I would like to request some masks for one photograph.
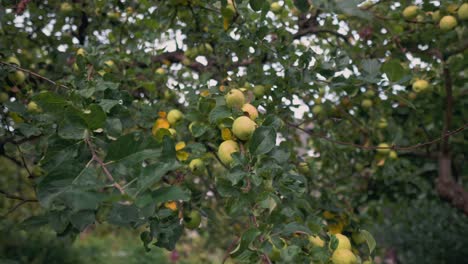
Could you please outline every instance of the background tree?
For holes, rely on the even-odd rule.
[[[466,62],[468,5],[459,1],[425,2],[414,5],[409,1],[263,1],[208,1],[186,0],[150,1],[23,1],[5,1],[0,12],[0,79],[2,111],[1,143],[3,218],[21,223],[21,227],[48,225],[60,236],[71,239],[87,228],[104,223],[137,229],[145,248],[160,247],[171,250],[195,233],[204,238],[203,250],[222,249],[217,261],[299,263],[355,263],[372,261],[376,243],[367,229],[372,229],[381,243],[378,255],[411,263],[422,256],[427,261],[455,263],[466,259],[461,248],[467,245],[466,231],[468,208],[466,148],[467,109]],[[402,217],[408,212],[419,219],[422,230],[394,228],[394,222],[409,223],[415,219]],[[435,223],[457,223],[457,227],[446,230],[434,227]],[[427,253],[429,237],[443,242]],[[395,241],[387,234],[412,234],[403,241]],[[408,249],[416,237],[420,247]]]

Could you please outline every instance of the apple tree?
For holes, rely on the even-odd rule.
[[[215,249],[224,252],[218,260],[245,263],[372,263],[376,242],[364,226],[380,212],[383,201],[390,199],[438,199],[458,209],[460,214],[468,214],[468,193],[463,185],[468,171],[466,160],[467,140],[462,136],[468,121],[467,74],[468,4],[449,0],[413,4],[409,1],[309,0],[289,0],[274,2],[264,0],[68,1],[7,1],[0,10],[0,75],[1,99],[0,156],[15,169],[2,170],[1,191],[6,217],[12,217],[23,226],[49,225],[60,236],[72,239],[85,229],[103,223],[139,230],[143,246],[149,250],[154,246],[172,250],[190,234],[196,233],[206,238],[203,250]],[[31,206],[29,213],[17,214],[21,206]]]

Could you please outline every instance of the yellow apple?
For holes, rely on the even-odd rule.
[[[205,165],[202,159],[196,158],[198,159],[194,159],[189,163],[189,167],[192,172],[197,174],[198,173],[202,173],[204,170]]]
[[[338,249],[336,250],[335,250],[331,258],[333,264],[358,264],[356,256],[353,254],[351,250],[347,249]]]
[[[248,103],[246,104],[244,104],[241,109],[244,113],[244,114],[248,114],[247,115],[250,119],[255,120],[258,116],[258,110],[252,105]]]
[[[231,140],[227,140],[223,142],[219,145],[218,152],[218,156],[222,162],[226,165],[230,165],[233,160],[232,155],[233,153],[238,152],[239,152],[239,146],[235,141]]]
[[[41,112],[41,110],[39,106],[38,106],[36,102],[32,101],[30,101],[27,106],[27,110],[30,112]]]
[[[24,72],[20,71],[16,71],[14,72],[13,72],[8,75],[8,79],[12,82],[18,85],[23,84],[26,79],[26,76]]]
[[[272,4],[271,2],[270,9],[273,13],[278,13],[282,10],[282,6],[277,2],[273,2]]]
[[[461,5],[458,10],[458,18],[461,20],[468,20],[468,3],[465,3]]]
[[[391,150],[389,144],[385,143],[381,143],[376,147],[378,147],[377,152],[381,154],[388,154]]]
[[[456,18],[453,16],[445,16],[443,17],[442,17],[439,23],[439,26],[441,30],[445,31],[449,31],[456,27],[458,24]]]
[[[413,91],[417,93],[426,92],[429,87],[429,83],[425,80],[418,80],[414,82],[412,86]]]
[[[83,48],[79,48],[76,52],[76,55],[79,56],[85,56],[86,52]]]
[[[337,233],[339,234],[335,234],[335,236],[338,240],[338,245],[336,249],[336,250],[341,249],[351,249],[351,243],[349,239],[345,236],[341,234]]]
[[[16,64],[17,66],[21,66],[20,61],[14,56],[10,56],[12,57],[7,58],[6,62],[10,64]]]
[[[372,100],[368,99],[364,99],[363,101],[362,99],[361,106],[364,108],[368,109],[372,107],[373,105],[373,104]]]
[[[407,7],[403,10],[403,17],[406,19],[412,19],[416,17],[419,9],[417,6],[412,5]]]
[[[309,242],[315,246],[319,247],[323,247],[325,244],[325,242],[318,236],[313,235],[308,237]]]
[[[167,118],[168,122],[173,126],[175,124],[180,120],[183,118],[183,114],[180,110],[176,109],[175,109],[168,111]]]
[[[162,75],[166,74],[166,70],[164,68],[160,67],[156,69],[155,72],[157,74]]]
[[[225,97],[226,103],[228,107],[235,108],[240,108],[244,105],[245,101],[245,97],[241,90],[235,89],[233,89],[229,91]]]
[[[238,138],[245,141],[249,139],[255,130],[257,126],[255,122],[250,119],[250,118],[245,116],[241,116],[234,120],[233,124],[232,129],[233,134]]]

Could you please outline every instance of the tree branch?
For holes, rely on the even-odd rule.
[[[29,198],[24,198],[24,197],[11,194],[3,190],[0,190],[0,194],[2,194],[7,198],[15,200],[17,200],[25,202],[38,202],[38,200],[37,199]]]
[[[26,69],[20,67],[14,64],[10,64],[2,61],[0,61],[0,65],[4,65],[15,69],[21,71],[25,72],[31,75],[46,81],[56,86],[58,86],[66,89],[70,89],[70,88],[64,85],[60,84],[45,77],[39,74]]]

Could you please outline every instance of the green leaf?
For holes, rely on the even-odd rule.
[[[250,145],[249,149],[252,154],[257,155],[265,154],[272,150],[275,146],[276,142],[276,132],[274,128],[270,127],[263,126],[257,129],[256,129],[250,141]]]
[[[118,160],[133,154],[139,150],[143,139],[139,133],[132,133],[120,137],[115,141],[110,144],[108,149],[108,153],[106,157],[106,161]]]
[[[102,99],[99,103],[99,104],[106,113],[109,113],[111,109],[115,106],[119,104],[119,100]]]
[[[64,98],[55,93],[47,92],[42,92],[44,93],[40,93],[34,97],[33,98],[41,108],[48,112],[52,112],[63,111],[66,106],[69,105],[68,101]]]
[[[157,162],[159,163],[152,164],[142,169],[138,178],[138,185],[136,193],[140,193],[147,189],[160,180],[163,176],[169,172],[178,168],[181,166],[178,162],[169,162],[165,163],[161,162]]]
[[[363,69],[368,76],[372,78],[376,77],[380,72],[380,66],[381,68],[380,62],[376,59],[367,59],[363,60],[361,65]]]
[[[115,203],[113,206],[108,218],[109,223],[117,225],[127,225],[138,221],[138,216],[139,212],[137,207],[134,205],[126,205],[118,203]]]
[[[300,11],[305,13],[306,12],[308,11],[310,6],[308,0],[294,0],[294,4]]]
[[[183,226],[179,223],[179,219],[176,217],[169,217],[162,219],[156,219],[150,222],[150,227],[152,236],[156,238],[155,245],[159,247],[165,248],[168,250],[173,250],[177,241],[178,241],[183,232]]]
[[[187,201],[190,199],[190,195],[189,191],[185,191],[183,190],[178,186],[171,186],[167,187],[162,187],[152,192],[153,202],[156,203],[161,203],[169,201],[179,201],[177,200]]]
[[[93,104],[86,109],[82,115],[83,118],[86,122],[89,129],[94,130],[99,128],[103,128],[104,125],[106,120],[106,115],[105,113],[99,105]]]
[[[209,122],[213,124],[218,122],[218,121],[222,119],[231,117],[232,114],[230,110],[227,106],[223,105],[215,107],[210,113],[209,116]]]
[[[94,211],[90,210],[86,210],[84,211],[80,211],[71,215],[70,216],[70,220],[71,224],[81,232],[82,231],[89,225],[94,223],[95,219],[95,215]]]
[[[242,236],[240,242],[236,248],[232,251],[229,253],[234,257],[235,257],[241,254],[250,247],[252,243],[261,233],[261,231],[256,228],[250,228],[242,234]]]
[[[311,235],[312,233],[309,228],[303,225],[296,222],[292,222],[287,224],[281,229],[281,233],[287,236],[291,235],[298,231],[307,233],[307,234]]]
[[[263,0],[250,0],[249,3],[251,8],[255,11],[260,11],[265,1]]]
[[[365,230],[360,230],[360,235],[361,233],[364,237],[368,246],[371,255],[376,246],[376,242],[371,233]]]
[[[383,64],[382,67],[382,71],[387,75],[388,79],[392,82],[396,82],[403,78],[407,73],[406,73],[405,69],[401,66],[401,62],[397,59],[391,59]]]

